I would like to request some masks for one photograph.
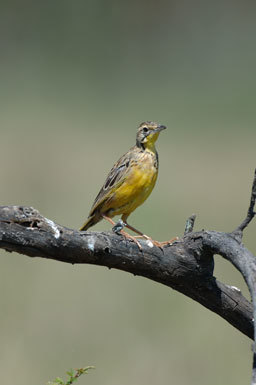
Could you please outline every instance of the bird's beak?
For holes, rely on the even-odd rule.
[[[159,132],[167,128],[165,127],[167,126],[162,125],[158,125],[156,129],[154,129],[155,132]]]

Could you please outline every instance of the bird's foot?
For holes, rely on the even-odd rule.
[[[129,234],[123,230],[121,230],[120,233],[127,239],[131,240],[136,243],[140,250],[142,250],[142,247],[138,240],[136,238],[138,237],[134,236],[133,236]]]
[[[175,237],[168,241],[161,242],[154,240],[150,237],[144,234],[140,233],[141,235],[136,236],[132,236],[124,231],[124,227],[127,227],[134,231],[135,229],[133,228],[121,219],[119,219],[119,221],[113,226],[112,231],[117,234],[122,234],[124,237],[133,241],[137,244],[140,249],[142,249],[142,245],[138,242],[137,238],[140,238],[145,239],[148,246],[151,247],[155,246],[160,248],[163,249],[163,247],[167,245],[171,245],[180,238],[176,237]],[[135,231],[138,233],[138,230]]]
[[[179,240],[179,238],[177,237],[175,237],[168,241],[159,242],[159,241],[154,240],[150,237],[144,234],[145,235],[140,236],[136,236],[136,238],[143,238],[148,242],[146,242],[149,247],[153,247],[154,246],[158,247],[162,249],[164,246],[168,245],[172,245],[174,242]]]
[[[121,234],[127,239],[131,240],[136,243],[140,250],[142,249],[142,247],[138,240],[133,236],[124,231],[123,229],[126,225],[122,219],[118,219],[120,220],[113,226],[112,231],[117,234]]]

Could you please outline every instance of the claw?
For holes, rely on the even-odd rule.
[[[176,243],[174,242],[179,240],[179,238],[177,237],[172,238],[171,240],[162,242],[154,241],[155,242],[159,244],[159,247],[163,248],[161,247],[168,245],[173,245],[171,244]]]
[[[140,250],[142,250],[142,247],[138,240],[137,241],[136,237],[133,236],[122,230],[119,232],[127,239],[131,240],[136,243]]]
[[[151,247],[153,247],[153,245],[157,247],[158,247],[163,250],[163,247],[167,245],[171,245],[180,238],[176,237],[175,237],[168,241],[159,242],[159,241],[154,240],[151,238],[147,236],[144,236],[144,237],[147,241],[148,245]]]

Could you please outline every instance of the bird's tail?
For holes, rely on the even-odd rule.
[[[101,220],[98,216],[94,215],[93,215],[91,216],[90,216],[80,229],[80,231],[85,231],[89,229],[91,227],[97,223]]]

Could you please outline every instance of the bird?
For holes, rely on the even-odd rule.
[[[107,220],[114,226],[112,229],[115,233],[120,234],[133,241],[141,248],[137,238],[141,237],[151,241],[153,245],[161,247],[164,242],[155,241],[150,237],[127,223],[128,216],[149,197],[155,185],[158,176],[159,162],[158,154],[155,145],[161,131],[166,129],[166,125],[161,125],[151,121],[145,121],[138,126],[136,137],[136,144],[117,161],[109,172],[104,184],[95,199],[91,209],[87,220],[80,229],[80,231],[85,231],[103,219]],[[123,230],[124,226],[140,236],[138,237],[132,236]],[[121,215],[121,219],[116,223],[111,219],[117,215]]]

